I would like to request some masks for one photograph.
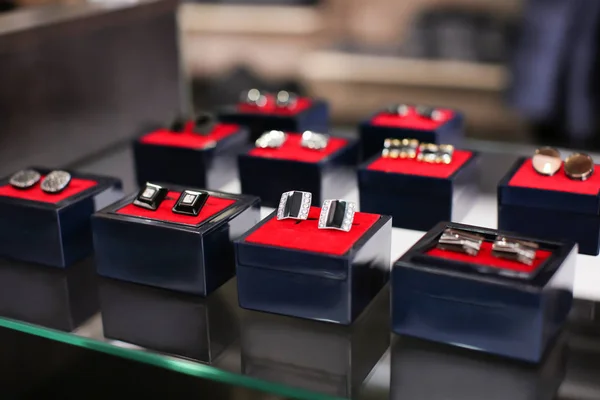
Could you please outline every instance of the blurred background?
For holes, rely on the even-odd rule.
[[[598,86],[594,74],[597,62],[599,1],[593,0],[241,0],[234,1],[106,0],[0,0],[0,78],[0,117],[4,124],[1,145],[28,149],[42,127],[48,132],[59,114],[63,127],[57,128],[73,145],[73,163],[82,148],[86,154],[124,137],[131,136],[142,118],[169,119],[176,109],[211,109],[237,100],[241,91],[253,87],[272,90],[281,88],[330,100],[335,127],[349,127],[389,103],[406,102],[452,107],[465,112],[468,138],[520,143],[539,143],[589,149],[599,148],[600,137],[596,115]],[[51,19],[55,30],[74,24],[73,31],[47,46],[49,31],[36,31],[40,24],[46,26]],[[1,36],[12,36],[12,51],[21,54],[21,60],[8,56]],[[111,14],[102,23],[77,26],[77,19],[89,21],[98,14]],[[41,116],[42,109],[52,102],[51,122]],[[18,41],[15,32],[22,33],[27,29],[38,33]],[[86,114],[82,121],[73,121],[73,109]],[[44,144],[45,155],[57,146],[55,141]],[[81,31],[95,26],[97,31],[86,36]],[[38,93],[24,95],[24,85]],[[12,152],[5,157],[9,160],[24,152]],[[55,92],[39,93],[52,86]],[[40,51],[34,51],[36,41],[40,42]],[[39,161],[50,165],[54,158]],[[130,17],[117,16],[116,9]],[[15,98],[29,96],[20,103]]]

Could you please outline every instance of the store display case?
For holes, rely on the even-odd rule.
[[[396,261],[392,270],[392,328],[395,333],[416,337],[532,362],[539,362],[565,322],[572,304],[577,245],[573,243],[554,242],[519,236],[507,238],[506,243],[512,244],[511,260],[499,255],[496,240],[506,234],[496,230],[452,223],[440,223]],[[469,254],[442,246],[442,237],[448,229],[479,239],[479,251]],[[538,246],[528,260],[515,259],[534,244]],[[456,247],[473,245],[454,241]],[[473,247],[463,249],[471,252]]]
[[[190,189],[177,186],[164,187],[166,196],[154,211],[134,204],[144,193],[130,195],[93,215],[92,219],[95,254],[98,273],[103,276],[197,295],[206,296],[235,275],[235,264],[232,242],[257,223],[259,219],[259,198],[214,191],[199,191],[206,202],[196,216],[172,212],[182,192]]]
[[[96,211],[122,197],[121,183],[119,179],[103,176],[64,171],[69,180],[65,180],[66,185],[57,192],[44,191],[41,186],[43,181],[53,170],[35,167],[28,170],[36,172],[38,181],[29,187],[18,187],[10,183],[12,177],[6,177],[0,180],[0,223],[3,227],[0,231],[0,255],[17,260],[36,263],[63,268],[90,255],[93,250],[90,216]]]

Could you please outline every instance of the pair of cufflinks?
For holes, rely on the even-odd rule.
[[[174,118],[171,122],[168,127],[170,132],[177,133],[181,133],[185,132],[189,121],[193,119],[193,126],[190,133],[201,135],[208,135],[213,131],[216,124],[216,119],[212,114],[208,113],[197,113],[194,117],[190,118],[183,116],[178,116]]]
[[[531,266],[535,260],[537,251],[539,247],[536,243],[514,239],[504,236],[497,236],[494,241],[492,247],[492,256],[516,261]],[[447,228],[442,234],[436,246],[440,249],[464,253],[475,257],[479,252],[484,239],[482,236],[459,230]]]
[[[423,118],[434,121],[440,121],[443,119],[443,115],[441,111],[433,107],[421,105],[399,104],[394,104],[386,107],[386,112],[393,115],[397,115],[403,117],[408,116],[411,112]]]
[[[345,200],[335,200],[325,200],[322,205],[318,224],[318,229],[334,229],[349,232],[352,226],[356,209],[356,204]],[[302,220],[307,220],[312,200],[312,193],[300,191],[290,191],[282,194],[277,211],[277,220],[291,219]]]
[[[206,191],[184,190],[179,197],[172,209],[173,213],[188,215],[193,216],[197,216],[208,199],[209,195]],[[137,195],[133,202],[135,206],[154,211],[158,209],[160,205],[166,198],[168,194],[168,189],[152,183],[146,183],[145,187]]]
[[[255,142],[255,147],[260,148],[267,148],[274,149],[279,148],[284,144],[287,139],[287,135],[282,131],[273,130],[263,133]],[[317,133],[310,131],[306,131],[302,133],[301,142],[301,147],[313,150],[322,150],[327,147],[329,140],[329,135],[325,134]]]
[[[553,176],[558,172],[563,164],[560,152],[556,148],[550,147],[543,147],[537,149],[532,159],[532,164],[534,169],[538,174],[546,176]],[[593,160],[588,154],[582,153],[574,153],[567,157],[564,162],[564,171],[566,176],[570,179],[584,181],[588,179],[594,172],[594,164]]]
[[[454,151],[454,146],[446,144],[421,143],[415,139],[401,139],[387,138],[384,142],[384,147],[382,151],[382,157],[387,158],[416,159],[421,162],[449,164],[451,163]]]
[[[60,170],[56,170],[49,173],[41,182],[40,187],[43,192],[50,194],[56,194],[61,192],[68,186],[71,181],[71,176],[68,172]],[[41,179],[41,174],[33,169],[28,169],[19,171],[11,176],[9,182],[11,186],[17,189],[24,190],[31,188],[37,184]]]
[[[267,105],[268,97],[272,95],[268,92],[253,88],[241,94],[241,98],[242,102],[248,105],[259,107],[263,107]],[[275,106],[278,108],[294,108],[297,103],[298,96],[294,93],[283,90],[281,90],[274,95],[275,101]]]

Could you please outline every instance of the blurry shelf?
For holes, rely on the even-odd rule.
[[[179,21],[182,31],[188,33],[253,34],[270,34],[303,35],[313,34],[322,30],[324,26],[321,14],[317,8],[305,6],[258,6],[224,5],[183,3],[180,7],[179,14]]]
[[[446,61],[413,59],[390,56],[367,55],[330,51],[318,51],[306,56],[301,66],[301,74],[305,80],[334,82],[397,85],[420,87],[456,89],[466,89],[498,92],[505,88],[508,78],[508,71],[501,65],[490,65],[459,61]]]

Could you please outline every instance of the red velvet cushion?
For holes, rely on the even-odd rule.
[[[448,178],[454,173],[472,157],[473,153],[469,151],[459,150],[454,150],[453,157],[451,164],[436,164],[417,161],[416,159],[396,159],[380,157],[368,166],[367,169],[393,173],[432,177],[437,178]]]
[[[246,113],[268,114],[279,115],[295,115],[311,107],[312,105],[312,99],[304,97],[299,97],[294,107],[276,107],[275,97],[270,94],[267,97],[267,102],[265,106],[261,107],[244,103],[238,105],[238,111]]]
[[[40,184],[39,182],[32,188],[22,190],[14,188],[9,184],[0,187],[0,196],[3,196],[55,204],[81,192],[97,185],[97,181],[76,178],[72,178],[68,186],[62,191],[56,194],[49,194],[41,190]],[[40,182],[43,180],[44,176],[42,176]]]
[[[439,120],[433,120],[419,116],[411,107],[407,116],[402,116],[395,114],[391,114],[386,112],[382,112],[378,114],[371,119],[371,125],[382,126],[396,128],[406,128],[427,131],[431,131],[438,128],[454,117],[454,113],[452,110],[442,109],[438,109],[443,117]]]
[[[160,205],[158,209],[154,211],[135,206],[131,203],[117,210],[117,214],[127,215],[150,219],[160,221],[193,225],[197,225],[235,203],[235,200],[222,198],[213,196],[209,196],[205,204],[197,216],[192,216],[174,213],[171,211],[180,194],[179,192],[170,191],[165,199]]]
[[[192,134],[193,122],[188,122],[183,133],[175,133],[166,129],[159,129],[140,138],[140,142],[146,144],[189,148],[196,149],[202,149],[212,142],[218,141],[239,131],[239,126],[231,124],[217,124],[213,130],[207,135]]]
[[[600,166],[595,165],[595,171],[589,179],[585,181],[580,181],[569,179],[564,172],[563,167],[554,175],[549,177],[538,174],[533,168],[531,159],[527,159],[509,181],[509,186],[513,186],[537,189],[559,191],[592,195],[597,195],[600,190]]]
[[[350,231],[346,232],[328,229],[318,229],[318,221],[321,209],[317,207],[311,207],[309,214],[309,219],[302,221],[292,219],[278,220],[274,217],[252,233],[246,238],[247,242],[299,250],[336,255],[344,255],[353,245],[380,217],[379,215],[359,212],[355,213],[353,224]]]
[[[311,150],[301,146],[301,134],[288,134],[285,142],[280,148],[272,149],[254,148],[247,154],[257,157],[291,160],[312,163],[316,163],[320,161],[347,145],[348,140],[340,138],[330,137],[328,145],[324,150]]]
[[[520,262],[492,256],[492,243],[484,241],[477,256],[472,256],[462,253],[432,248],[425,253],[430,256],[463,262],[473,264],[483,265],[491,267],[509,270],[513,271],[529,273],[535,271],[552,253],[545,250],[538,250],[533,265],[529,266]]]

